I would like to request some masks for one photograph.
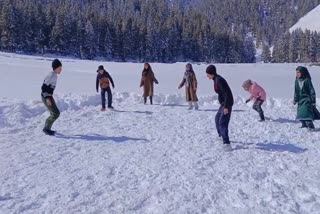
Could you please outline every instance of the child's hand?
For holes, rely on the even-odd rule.
[[[296,101],[294,99],[293,104],[294,105],[296,105]]]
[[[47,98],[46,101],[48,106],[52,106],[52,102],[50,98]]]
[[[229,112],[228,108],[224,108],[224,115],[227,115]]]
[[[244,102],[247,103],[251,101],[252,100],[248,99]]]

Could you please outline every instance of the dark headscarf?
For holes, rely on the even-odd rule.
[[[190,67],[190,70],[189,71],[194,73],[193,67],[191,63],[187,63],[187,65],[185,65]]]
[[[301,75],[300,79],[310,79],[311,81],[311,77],[309,72],[307,68],[302,66],[299,66],[295,69],[301,73]]]

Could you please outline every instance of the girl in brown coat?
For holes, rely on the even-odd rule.
[[[154,83],[159,84],[158,80],[156,79],[151,67],[149,64],[150,63],[145,63],[144,66],[144,68],[142,72],[142,76],[140,86],[141,87],[143,86],[144,91],[143,95],[144,99],[144,103],[145,105],[147,101],[147,97],[150,97],[150,102],[151,106],[153,103],[152,96],[153,98],[154,87]]]
[[[198,104],[197,102],[198,100],[196,92],[197,90],[197,81],[196,76],[191,64],[189,62],[186,66],[186,70],[182,81],[178,88],[180,89],[181,88],[184,86],[185,86],[186,94],[186,100],[189,104],[189,109],[187,110],[191,110],[193,107],[193,103],[196,111],[197,109],[198,111]]]

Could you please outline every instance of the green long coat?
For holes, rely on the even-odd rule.
[[[298,104],[297,113],[297,119],[300,120],[310,120],[319,119],[317,113],[318,115],[318,113],[314,105],[315,105],[316,101],[316,96],[315,92],[311,79],[307,78],[306,78],[302,80],[296,79],[295,84],[295,88],[294,101]],[[299,84],[300,81],[300,86]]]

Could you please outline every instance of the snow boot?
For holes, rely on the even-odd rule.
[[[53,136],[55,135],[55,131],[54,131],[47,129],[43,129],[43,131],[46,135]]]
[[[195,110],[198,110],[199,108],[198,103],[196,102],[194,102]]]

